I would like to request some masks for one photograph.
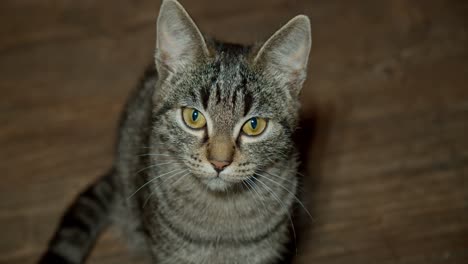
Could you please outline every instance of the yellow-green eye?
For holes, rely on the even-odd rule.
[[[183,119],[187,126],[194,129],[198,129],[203,128],[206,124],[206,120],[202,113],[197,110],[193,108],[183,108],[182,113]]]
[[[253,136],[257,136],[261,134],[265,129],[267,124],[267,122],[266,120],[262,118],[255,117],[250,119],[243,125],[242,130],[246,135]]]

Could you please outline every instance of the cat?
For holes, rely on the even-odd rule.
[[[149,256],[156,263],[237,263],[270,264],[282,261],[288,243],[295,237],[291,216],[292,207],[300,201],[296,197],[298,185],[297,170],[299,164],[297,151],[291,138],[298,124],[299,96],[305,79],[311,43],[310,20],[304,15],[297,15],[262,44],[249,46],[223,43],[204,37],[182,6],[176,0],[163,0],[157,22],[157,36],[154,64],[146,73],[139,87],[128,101],[120,123],[116,156],[111,170],[83,192],[65,214],[40,263],[84,263],[102,229],[112,223],[119,227],[134,248]]]

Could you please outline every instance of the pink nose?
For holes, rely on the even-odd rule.
[[[213,166],[218,172],[223,170],[226,167],[232,163],[228,161],[226,161],[210,160],[210,162]]]

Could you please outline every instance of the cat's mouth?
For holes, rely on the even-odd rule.
[[[205,185],[211,190],[214,191],[226,191],[236,183],[225,180],[220,177],[214,177],[216,178],[212,178],[204,179],[202,180]]]
[[[200,179],[202,183],[206,185],[207,186],[209,190],[219,192],[224,192],[230,189],[236,189],[236,187],[240,186],[247,179],[239,178],[235,178],[223,176],[215,176],[217,177],[204,178]]]
[[[250,175],[242,175],[238,173],[232,173],[226,170],[221,172],[203,173],[192,173],[193,177],[198,180],[198,182],[206,186],[208,190],[218,192],[225,192],[231,190],[236,190],[241,188],[245,185],[245,181],[250,181],[254,174]]]

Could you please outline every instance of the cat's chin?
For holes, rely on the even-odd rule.
[[[204,179],[203,182],[211,191],[222,192],[226,191],[227,190],[234,185],[234,183],[226,181],[219,177],[215,177],[217,178]]]

